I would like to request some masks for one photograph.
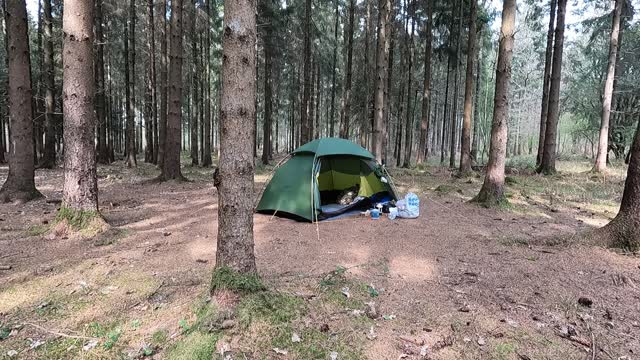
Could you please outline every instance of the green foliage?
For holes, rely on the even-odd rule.
[[[29,236],[40,236],[48,232],[50,228],[49,226],[40,224],[34,224],[36,225],[31,225],[26,231],[26,235]]]
[[[116,328],[107,333],[107,334],[105,342],[103,344],[103,349],[108,350],[112,349],[119,339],[122,334],[122,330],[120,328]]]
[[[228,267],[221,267],[214,270],[211,282],[210,289],[211,293],[217,290],[228,290],[244,294],[249,294],[266,290],[266,288],[260,279],[257,274],[242,274]]]
[[[216,334],[208,334],[200,332],[193,332],[184,337],[170,347],[167,353],[167,359],[172,360],[210,360],[215,352],[218,335]]]
[[[69,225],[76,231],[84,230],[90,226],[93,220],[101,218],[100,214],[96,211],[92,211],[76,210],[65,207],[61,207],[57,214],[55,218],[55,222],[59,223],[66,220]]]
[[[160,329],[155,331],[152,335],[151,340],[151,344],[155,347],[160,347],[164,345],[167,341],[169,339],[169,335],[167,330],[163,329]]]
[[[303,300],[297,297],[288,294],[269,292],[260,292],[248,296],[241,300],[237,308],[237,315],[239,323],[243,326],[249,326],[253,321],[260,320],[275,325],[288,323],[302,315],[306,310]]]
[[[515,353],[516,349],[515,345],[514,345],[510,343],[501,343],[497,344],[493,352],[494,353],[494,357],[492,358],[503,360],[510,359],[512,354]]]

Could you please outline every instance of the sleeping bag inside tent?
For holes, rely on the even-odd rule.
[[[398,199],[390,183],[390,177],[384,168],[377,164],[372,154],[360,146],[348,140],[335,138],[321,138],[308,143],[294,150],[288,160],[276,170],[271,180],[266,187],[256,209],[260,213],[273,214],[312,222],[326,219],[357,210],[365,210],[378,203]]]

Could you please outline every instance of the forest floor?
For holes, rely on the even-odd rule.
[[[140,163],[138,169],[128,169],[120,162],[99,168],[100,207],[112,228],[98,237],[71,236],[51,229],[61,196],[62,170],[37,170],[36,184],[46,198],[23,205],[0,205],[0,359],[99,359],[149,357],[160,359],[210,359],[226,349],[233,359],[626,359],[640,359],[640,258],[636,255],[581,245],[581,232],[606,224],[616,214],[622,191],[625,167],[615,166],[606,177],[590,175],[588,161],[561,161],[559,175],[544,178],[516,168],[508,179],[509,207],[488,210],[466,202],[480,189],[482,178],[456,179],[448,169],[436,167],[391,171],[402,194],[412,190],[421,197],[421,216],[414,220],[356,217],[311,224],[263,215],[255,215],[255,251],[260,275],[269,290],[237,298],[212,300],[208,295],[216,248],[217,199],[210,169],[184,167],[189,183],[145,184],[159,172],[152,166]],[[266,181],[268,168],[256,175],[257,189]],[[371,320],[366,314],[371,302],[380,317]],[[0,182],[4,182],[8,169],[0,166]],[[559,236],[568,237],[569,243],[554,244]]]

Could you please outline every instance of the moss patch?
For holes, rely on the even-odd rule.
[[[218,339],[218,334],[208,334],[200,332],[192,332],[170,347],[167,353],[167,359],[174,360],[210,360],[215,352]]]
[[[249,294],[265,290],[266,288],[260,279],[257,274],[242,274],[234,270],[227,267],[219,267],[213,273],[210,288],[211,293],[217,290],[228,290],[243,294]]]

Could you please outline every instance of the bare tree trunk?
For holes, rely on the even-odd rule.
[[[390,16],[391,0],[379,0],[378,15],[377,45],[375,90],[374,105],[373,146],[373,153],[378,163],[383,163],[385,155],[384,144],[385,138],[384,129],[386,121],[385,116],[385,97],[388,71],[390,36],[389,32],[390,28]]]
[[[94,109],[95,84],[93,74],[93,33],[92,29],[94,5],[92,1],[78,0],[64,0],[63,29],[64,36],[63,51],[64,55],[63,60],[63,102],[64,124],[64,164],[63,207],[76,211],[98,212],[98,195],[94,140],[96,119]]]
[[[136,54],[135,47],[136,38],[135,27],[136,12],[135,5],[135,0],[129,0],[129,20],[126,40],[128,47],[125,48],[126,62],[127,79],[125,80],[128,93],[127,98],[127,116],[126,131],[127,135],[126,162],[128,167],[133,167],[137,166],[137,161],[136,156],[137,152],[136,143],[135,118],[135,58]]]
[[[339,0],[335,0],[335,13],[334,36],[333,50],[332,71],[332,82],[331,105],[329,125],[329,136],[334,138],[335,134],[335,108],[336,86],[336,78],[337,56],[338,41],[339,15]]]
[[[345,74],[345,82],[344,82],[340,122],[340,137],[345,139],[349,138],[350,128],[351,104],[351,96],[353,57],[353,43],[355,22],[355,0],[350,0],[349,10],[348,15],[349,19],[349,23],[348,27],[345,27],[345,42],[346,50],[345,67],[346,65]]]
[[[155,55],[155,38],[154,5],[153,0],[147,0],[147,19],[148,33],[147,35],[149,56],[148,61],[149,73],[147,94],[148,112],[149,117],[146,120],[146,143],[145,162],[157,163],[157,145],[154,140],[157,129],[157,109],[156,78],[156,73],[155,68],[156,64]]]
[[[263,133],[263,142],[262,163],[266,165],[269,163],[271,144],[272,111],[272,85],[271,81],[272,65],[272,27],[270,23],[266,23],[264,31],[263,47],[264,55],[264,110]],[[271,0],[266,0],[264,6],[270,6],[269,1]]]
[[[608,147],[609,125],[611,110],[612,98],[614,87],[614,81],[616,73],[616,60],[618,49],[618,45],[620,29],[620,20],[623,4],[623,0],[616,0],[613,13],[612,26],[610,37],[610,44],[606,79],[603,92],[602,104],[601,123],[596,161],[593,170],[595,172],[601,173],[606,170]]]
[[[494,109],[489,156],[489,160],[483,185],[479,193],[472,201],[480,203],[486,206],[494,206],[506,202],[504,191],[506,148],[506,143],[508,131],[507,124],[509,113],[509,97],[511,74],[511,64],[513,53],[516,12],[516,0],[504,0],[500,38],[499,43],[498,62],[496,70],[496,84],[494,102]]]
[[[591,241],[599,245],[621,248],[633,251],[640,249],[640,121],[637,127],[632,147],[629,153],[630,158],[625,185],[619,212],[615,218],[607,225],[601,229],[595,230],[591,236]]]
[[[55,167],[56,158],[55,145],[56,140],[55,135],[56,130],[55,123],[55,102],[54,98],[55,90],[54,76],[53,41],[52,36],[53,32],[52,27],[53,22],[51,0],[43,0],[43,20],[44,24],[43,35],[43,64],[45,95],[45,140],[43,156],[41,160],[40,167],[45,168],[51,168]],[[101,14],[101,1],[96,1],[96,6],[100,8],[96,10],[96,36],[102,39]],[[97,46],[98,66],[102,65],[101,59],[103,47],[99,39],[99,45]],[[96,78],[99,83],[101,78],[104,85],[104,67],[102,67],[102,73],[98,67],[96,73]],[[96,111],[104,121],[104,100],[102,103],[102,111],[100,108],[100,103],[98,100]],[[105,139],[99,136],[98,141],[99,150],[101,145],[106,145]],[[99,161],[103,162],[104,158],[99,158]],[[105,135],[103,131],[98,134]]]
[[[459,80],[460,74],[460,66],[462,35],[463,1],[464,0],[458,0],[460,5],[458,12],[458,25],[456,39],[455,71],[454,84],[454,92],[452,100],[451,125],[450,128],[450,154],[449,165],[451,168],[455,167],[455,160],[457,149],[457,141],[458,105]]]
[[[161,175],[158,179],[162,181],[171,180],[176,180],[180,181],[185,180],[181,172],[180,163],[181,139],[182,111],[182,65],[183,53],[182,28],[183,0],[171,0],[171,34],[169,64],[168,85],[168,110],[164,158]]]
[[[538,148],[536,163],[539,166],[542,160],[548,112],[549,98],[549,91],[552,63],[554,35],[557,0],[550,0],[550,17],[547,35],[547,39],[545,57],[545,61],[542,99]]]
[[[432,46],[433,8],[433,0],[426,0],[426,7],[427,15],[425,35],[425,52],[423,90],[420,128],[419,143],[417,158],[417,163],[421,164],[426,162],[428,155],[428,149],[429,145],[428,141],[430,120],[431,86],[431,64]]]
[[[212,165],[211,133],[212,126],[211,119],[211,86],[210,82],[211,80],[210,76],[211,72],[210,66],[211,58],[210,60],[211,28],[211,0],[205,0],[206,23],[205,46],[204,50],[206,54],[204,58],[205,62],[205,75],[204,79],[206,92],[206,99],[204,111],[204,155],[202,161],[202,167],[208,167]]]
[[[34,154],[32,85],[30,68],[29,47],[26,6],[24,0],[7,0],[6,5],[7,40],[8,72],[8,98],[10,133],[9,172],[8,176],[0,191],[0,203],[9,202],[23,203],[42,196],[36,189],[34,178]]]
[[[167,67],[168,63],[167,59],[168,55],[167,50],[167,39],[168,35],[167,28],[167,21],[166,17],[167,11],[167,0],[161,0],[161,7],[160,12],[162,15],[162,30],[161,35],[162,37],[160,42],[161,46],[160,55],[160,109],[158,129],[158,148],[157,165],[162,169],[163,167],[166,144],[167,122],[167,102],[168,98],[167,75]]]
[[[312,4],[311,0],[306,0],[305,3],[304,39],[304,70],[303,95],[301,103],[301,129],[300,142],[304,144],[310,141],[311,126],[309,116],[309,104],[311,88],[311,46],[311,14]]]
[[[220,166],[214,180],[218,189],[218,214],[219,220],[216,259],[216,268],[227,267],[243,273],[257,273],[254,251],[253,228],[254,163],[252,144],[254,136],[252,123],[255,117],[256,77],[256,35],[255,0],[225,1],[224,14],[223,51],[222,84],[221,113],[220,111],[221,127]]]
[[[539,173],[548,174],[552,174],[556,172],[555,164],[556,160],[556,145],[557,129],[559,117],[559,100],[561,80],[563,50],[566,8],[567,0],[558,0],[557,23],[555,33],[553,60],[551,80],[550,84],[548,114],[545,132],[545,141],[542,160],[540,165],[537,170]]]
[[[467,63],[465,85],[464,116],[463,120],[462,133],[461,152],[460,167],[459,171],[461,175],[466,176],[472,172],[471,141],[471,134],[473,103],[473,89],[474,67],[474,62],[476,55],[476,33],[477,11],[477,0],[471,0],[471,4],[469,24],[469,30],[467,52]]]
[[[441,128],[440,149],[441,153],[440,162],[443,166],[445,162],[446,152],[446,144],[447,124],[449,104],[449,89],[451,69],[452,58],[453,58],[450,52],[448,52],[448,56],[446,72],[447,72],[445,89],[445,93],[443,107],[443,115]]]
[[[480,125],[479,109],[480,87],[480,83],[482,72],[482,58],[481,54],[482,50],[482,25],[478,31],[478,37],[480,42],[478,51],[476,51],[476,69],[475,92],[474,104],[473,117],[473,131],[472,136],[471,155],[471,159],[472,165],[476,165],[478,162],[477,156],[478,152],[478,145]]]
[[[409,168],[411,164],[411,160],[413,141],[413,119],[412,102],[413,96],[413,68],[414,46],[414,42],[413,38],[415,29],[415,15],[414,10],[415,3],[407,1],[407,23],[411,21],[411,29],[407,34],[407,93],[406,114],[404,160],[402,166],[405,168]]]
[[[365,39],[364,64],[365,68],[364,73],[365,95],[363,98],[363,115],[361,125],[361,136],[364,148],[368,147],[367,145],[369,134],[373,132],[373,113],[371,107],[373,102],[372,95],[373,91],[371,81],[371,77],[375,72],[374,58],[375,54],[371,54],[372,48],[371,44],[373,36],[374,28],[372,17],[373,0],[366,0],[365,27]]]

